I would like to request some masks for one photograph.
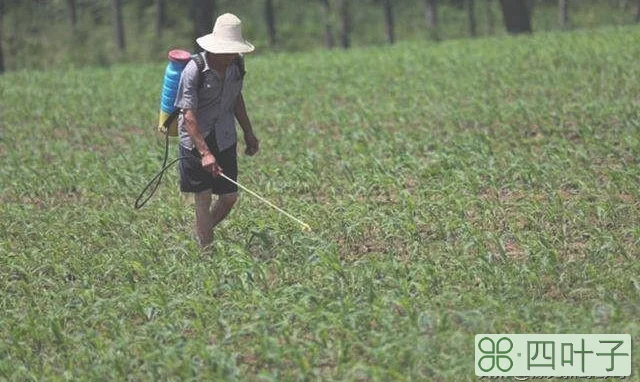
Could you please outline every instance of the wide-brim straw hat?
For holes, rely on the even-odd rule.
[[[249,53],[256,48],[242,37],[241,26],[241,21],[237,16],[227,13],[218,17],[213,28],[212,33],[203,36],[196,39],[197,43],[205,50],[212,53]]]

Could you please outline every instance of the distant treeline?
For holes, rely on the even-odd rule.
[[[405,39],[429,39],[435,41],[444,39],[502,34],[532,33],[539,30],[579,28],[640,22],[640,0],[242,0],[190,0],[182,2],[163,0],[0,0],[0,71],[28,68],[45,68],[90,65],[108,65],[118,62],[144,61],[161,59],[169,48],[179,46],[189,49],[198,49],[192,43],[196,37],[210,32],[217,15],[227,12],[236,13],[244,22],[244,35],[258,47],[258,52],[273,51],[298,51],[324,47],[329,48],[391,43]]]

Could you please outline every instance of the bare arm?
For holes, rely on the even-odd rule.
[[[249,134],[253,134],[252,127],[251,123],[247,114],[244,99],[242,93],[240,93],[236,102],[234,112],[235,116],[239,123],[245,135]]]
[[[234,112],[235,116],[239,123],[244,133],[245,142],[247,146],[245,152],[246,154],[251,156],[257,153],[259,149],[259,141],[255,136],[253,132],[252,125],[247,113],[245,104],[244,99],[242,93],[240,93],[236,102]]]
[[[196,148],[200,154],[202,167],[206,170],[217,176],[222,170],[217,163],[216,159],[210,151],[197,125],[195,114],[192,109],[184,109],[185,126],[186,130]]]
[[[190,109],[184,109],[185,126],[186,130],[193,143],[202,157],[206,154],[209,150],[203,137],[198,128],[196,119],[194,111]]]

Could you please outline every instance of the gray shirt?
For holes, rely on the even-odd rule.
[[[234,109],[238,97],[242,89],[243,81],[237,61],[228,67],[223,81],[215,70],[210,69],[205,58],[205,67],[200,75],[200,87],[198,83],[197,64],[192,60],[188,63],[182,73],[176,94],[175,107],[182,109],[189,109],[194,110],[198,127],[204,139],[211,133],[215,134],[216,142],[220,151],[230,148],[237,140]],[[181,145],[188,149],[193,149],[193,143],[186,130],[186,123],[183,114],[180,114],[178,121],[180,141]]]

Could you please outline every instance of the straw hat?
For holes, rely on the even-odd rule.
[[[251,52],[255,49],[253,45],[247,41],[243,39],[241,29],[241,21],[237,16],[227,13],[218,17],[215,23],[212,33],[203,36],[196,39],[197,43],[205,50],[212,53],[247,53]]]

